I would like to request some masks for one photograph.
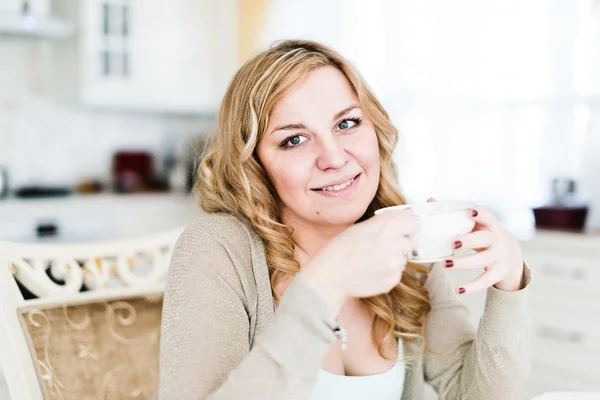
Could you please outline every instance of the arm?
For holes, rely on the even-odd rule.
[[[249,318],[246,299],[237,268],[252,268],[252,265],[234,265],[250,258],[236,253],[239,249],[250,252],[249,245],[229,246],[225,243],[248,243],[246,232],[225,232],[221,229],[207,229],[196,225],[194,229],[185,231],[174,250],[164,299],[160,359],[159,399],[261,400],[266,399],[305,399],[312,390],[322,358],[335,338],[332,329],[334,316],[322,299],[303,281],[294,279],[283,296],[276,314],[265,329],[255,340],[254,346],[250,348]]]
[[[488,399],[516,399],[530,372],[530,355],[531,327],[526,306],[526,295],[531,278],[530,269],[525,264],[523,275],[524,289],[514,292],[504,292],[491,286],[487,292],[485,308],[477,331],[470,325],[467,308],[460,302],[444,272],[441,265],[436,264],[432,269],[427,283],[431,299],[431,309],[425,331],[427,349],[424,356],[424,370],[426,379],[436,390],[442,399],[461,399],[465,400]]]

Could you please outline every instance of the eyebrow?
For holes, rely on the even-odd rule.
[[[288,124],[275,128],[271,133],[271,134],[277,131],[283,130],[287,130],[306,129],[306,127],[302,124]],[[361,107],[353,104],[337,113],[335,115],[332,120],[335,120],[339,118],[350,111],[357,108]]]
[[[302,129],[306,129],[306,127],[302,124],[290,124],[282,126],[281,126],[274,129],[271,133],[282,130],[289,130]]]
[[[361,108],[357,105],[352,105],[342,110],[335,115],[333,119],[335,120],[339,118],[348,112],[356,108]]]

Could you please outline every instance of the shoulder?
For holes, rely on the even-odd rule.
[[[205,213],[185,228],[177,240],[172,253],[171,267],[200,270],[206,273],[211,271],[222,275],[239,275],[252,268],[252,247],[260,245],[260,241],[253,240],[254,235],[250,226],[233,215],[218,213]]]
[[[202,242],[223,242],[221,243],[228,246],[235,246],[240,241],[248,241],[251,229],[246,223],[233,215],[221,213],[205,213],[185,228],[178,240],[178,246],[192,245],[196,245]]]

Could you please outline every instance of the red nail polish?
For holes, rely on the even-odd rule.
[[[460,289],[459,287],[459,294],[461,294],[465,293],[465,289],[461,287]]]
[[[478,216],[478,212],[476,210],[472,210],[472,215],[473,217],[477,217]]]
[[[445,267],[448,268],[452,267],[454,264],[455,263],[451,260],[445,260]]]
[[[454,249],[458,249],[462,247],[462,242],[460,241],[455,241],[454,244]]]

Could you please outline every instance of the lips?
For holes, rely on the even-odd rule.
[[[311,190],[320,191],[333,191],[340,190],[350,185],[360,174],[360,173],[356,175],[355,175],[335,181],[325,186],[318,188],[313,189]]]

